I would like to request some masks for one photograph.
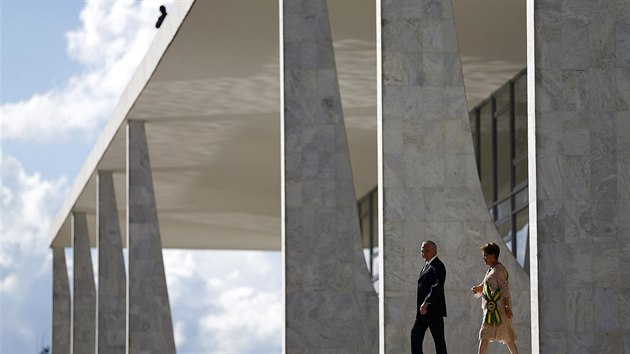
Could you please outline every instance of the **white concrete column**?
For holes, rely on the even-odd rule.
[[[70,353],[71,323],[71,303],[68,276],[65,253],[65,248],[53,248],[53,295],[52,304],[53,308],[52,319],[52,353]]]
[[[127,173],[128,189],[127,193],[128,211],[128,224],[127,243],[129,252],[128,298],[128,354],[144,353],[175,353],[175,347],[171,315],[163,261],[160,233],[152,179],[152,175],[144,123],[139,121],[129,121],[127,127]]]
[[[417,279],[423,263],[420,254],[421,241],[432,240],[438,245],[438,256],[447,268],[445,291],[448,315],[445,319],[447,350],[452,353],[468,353],[476,351],[482,314],[480,301],[470,295],[470,287],[481,282],[487,268],[482,261],[479,247],[486,242],[495,242],[501,246],[500,260],[510,272],[510,285],[513,301],[515,330],[520,338],[519,353],[530,352],[529,278],[505,245],[492,222],[483,198],[477,172],[468,115],[464,84],[451,0],[391,0],[382,2],[382,126],[383,195],[382,290],[381,296],[384,318],[382,333],[385,353],[410,353],[410,333],[416,314]],[[434,351],[431,334],[427,333],[423,347],[428,351]]]
[[[530,90],[530,102],[535,105],[529,115],[536,143],[530,142],[530,166],[535,167],[535,174],[530,168],[530,189],[536,192],[530,206],[537,228],[532,230],[532,248],[538,252],[532,259],[532,270],[537,278],[538,292],[532,300],[537,302],[540,353],[630,353],[630,207],[630,0],[554,1],[535,0],[532,5],[533,23],[530,34],[534,38],[530,72],[535,73],[534,90]]]
[[[90,245],[86,215],[80,212],[72,212],[72,236],[73,258],[72,335],[72,344],[71,353],[76,354],[89,354],[95,352],[95,339],[96,325],[95,321],[96,311],[96,305],[94,275],[90,251]]]
[[[286,348],[287,353],[376,353],[378,349],[378,305],[377,296],[372,286],[362,251],[357,208],[338,84],[326,0],[283,0],[284,136],[285,226],[284,249],[285,254]]]
[[[107,171],[98,171],[97,178],[97,226],[98,266],[97,329],[97,354],[124,354],[126,350],[126,280],[122,247],[122,243],[112,173]]]

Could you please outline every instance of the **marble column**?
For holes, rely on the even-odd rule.
[[[357,208],[338,84],[326,0],[283,0],[284,131],[285,233],[284,237],[286,306],[286,352],[291,353],[376,353],[378,349],[378,302],[376,293],[372,286],[362,251]]]
[[[65,248],[53,248],[53,298],[52,304],[53,308],[52,319],[52,349],[53,353],[70,353],[71,323],[71,303],[65,252]]]
[[[127,163],[128,193],[128,236],[127,243],[129,252],[128,299],[128,354],[145,353],[176,353],[169,300],[164,268],[159,225],[152,179],[152,174],[144,122],[136,121],[129,121],[127,127],[128,159]]]
[[[96,305],[94,275],[90,250],[90,245],[87,221],[85,214],[80,212],[72,212],[72,236],[73,258],[73,281],[72,316],[72,344],[71,353],[78,354],[87,354],[95,352],[95,341],[96,325],[95,321],[96,313]]]
[[[122,243],[112,173],[107,171],[98,171],[97,178],[97,231],[98,265],[97,330],[97,354],[124,354],[126,350],[126,279],[122,247]]]
[[[469,353],[476,350],[482,314],[480,300],[471,296],[469,288],[481,282],[487,269],[482,260],[480,246],[486,242],[496,242],[501,248],[500,260],[509,271],[514,313],[514,326],[520,339],[519,353],[530,353],[530,324],[529,279],[503,242],[490,218],[482,194],[477,172],[469,121],[459,50],[457,41],[451,0],[387,0],[382,2],[382,123],[383,199],[382,288],[381,299],[384,310],[383,332],[385,353],[410,353],[410,333],[416,314],[417,277],[424,262],[419,254],[422,241],[431,239],[438,245],[438,257],[444,262],[447,272],[445,287],[448,316],[445,320],[447,348],[451,353]],[[428,331],[424,343],[425,350],[432,352],[435,346]]]
[[[535,87],[535,144],[529,143],[535,154],[530,164],[535,164],[536,174],[530,176],[530,185],[535,185],[537,193],[533,202],[537,216],[537,232],[532,236],[537,243],[537,260],[538,296],[533,299],[538,305],[540,353],[630,353],[630,214],[630,0],[556,1],[535,0],[533,7],[533,23]]]

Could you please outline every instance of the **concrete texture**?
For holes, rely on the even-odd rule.
[[[384,308],[384,344],[386,353],[410,353],[410,333],[416,313],[416,281],[423,262],[419,254],[421,242],[430,238],[438,244],[438,255],[448,269],[445,287],[448,316],[444,321],[448,351],[452,353],[468,353],[476,351],[482,315],[480,301],[470,295],[470,287],[481,282],[486,270],[479,247],[486,242],[494,242],[502,246],[500,260],[509,271],[514,313],[514,327],[520,340],[519,353],[530,353],[530,322],[529,279],[499,236],[487,210],[478,177],[469,123],[460,56],[456,37],[451,0],[423,0],[415,1],[387,0],[382,2],[382,74],[383,204],[383,291],[381,295]],[[423,346],[427,352],[433,352],[435,347],[428,332]],[[493,344],[492,350],[508,350]]]
[[[53,248],[53,283],[52,314],[52,353],[70,353],[71,323],[71,303],[68,276],[65,253],[65,248]]]
[[[361,248],[358,216],[336,70],[326,0],[285,0],[283,4],[284,91],[285,229],[286,349],[287,353],[378,353],[378,300],[371,283]]]
[[[128,162],[128,238],[127,243],[129,250],[128,311],[128,354],[140,354],[175,353],[175,347],[170,307],[164,269],[161,241],[152,180],[152,175],[144,123],[140,121],[129,121],[127,126]]]
[[[72,347],[70,353],[79,354],[87,354],[95,352],[96,314],[96,304],[94,275],[90,250],[87,221],[84,213],[76,212],[72,212],[73,254],[73,281],[72,316]]]
[[[630,308],[627,304],[630,293],[630,2],[626,0],[563,1],[536,1],[534,9],[535,81],[535,125],[536,151],[536,179],[529,182],[537,187],[535,205],[537,210],[538,276],[538,303],[540,328],[540,351],[544,353],[630,353]]]
[[[97,222],[98,268],[97,329],[97,354],[124,354],[126,349],[126,278],[122,248],[122,244],[114,186],[111,172],[99,171],[97,178]]]

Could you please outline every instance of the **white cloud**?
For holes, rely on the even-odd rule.
[[[52,214],[61,201],[61,197],[65,194],[67,183],[65,177],[57,180],[45,180],[38,172],[30,175],[25,171],[19,161],[0,150],[2,158],[0,163],[2,171],[2,217],[0,223],[0,228],[2,235],[2,247],[0,247],[0,266],[7,267],[16,263],[19,254],[44,254],[47,250],[47,238],[48,228],[52,218]]]
[[[0,352],[9,352],[8,348],[32,348],[33,343],[39,343],[50,335],[51,281],[51,256],[48,246],[49,239],[48,228],[54,212],[60,204],[67,187],[66,179],[47,180],[38,174],[28,174],[20,163],[13,157],[0,150],[1,194],[0,251],[0,284],[1,310],[0,322],[2,337]]]
[[[160,4],[153,0],[145,0],[140,2],[88,0],[80,15],[81,27],[66,34],[68,45],[68,54],[86,68],[80,75],[71,78],[61,87],[57,87],[45,92],[36,94],[27,100],[0,105],[0,129],[3,139],[8,139],[46,142],[67,137],[72,133],[85,133],[91,137],[112,112],[117,100],[137,66],[144,56],[155,33],[154,23],[160,13],[156,10]]]
[[[276,353],[281,351],[281,343],[283,324],[282,320],[281,275],[281,260],[279,252],[229,251],[196,251],[164,250],[165,268],[173,318],[177,332],[178,323],[183,323],[185,338],[185,343],[178,343],[178,353],[197,352],[201,350],[205,353]],[[243,333],[247,333],[247,338],[243,339]]]
[[[221,293],[216,301],[221,309],[204,316],[199,322],[206,337],[206,345],[213,345],[218,352],[237,353],[259,351],[261,343],[273,344],[269,339],[274,338],[279,339],[282,332],[283,323],[282,312],[282,303],[279,292],[262,292],[254,288],[246,286],[229,289]],[[243,333],[247,333],[248,340],[237,340]],[[276,344],[279,350],[280,340]]]
[[[9,274],[6,276],[3,275],[0,279],[0,294],[3,293],[8,293],[15,290],[17,281],[17,276],[14,272],[13,274]]]
[[[186,342],[185,329],[185,323],[181,321],[177,321],[174,326],[174,338],[176,345],[176,347],[181,347]]]

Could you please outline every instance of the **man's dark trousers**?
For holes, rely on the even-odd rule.
[[[435,343],[437,354],[447,354],[444,332],[444,323],[443,325],[444,318],[441,313],[432,312],[428,310],[427,314],[423,315],[417,312],[415,322],[411,332],[411,348],[412,354],[422,354],[423,352],[422,347],[423,341],[427,328],[430,330]]]
[[[422,345],[424,336],[427,329],[430,328],[436,347],[437,354],[445,354],[447,353],[444,335],[444,319],[447,315],[444,287],[446,275],[446,270],[444,265],[438,257],[436,257],[426,264],[421,271],[418,278],[418,290],[417,295],[416,318],[411,334],[411,338],[412,354],[423,354]],[[420,308],[423,303],[427,303],[426,312],[424,315],[420,314]]]

